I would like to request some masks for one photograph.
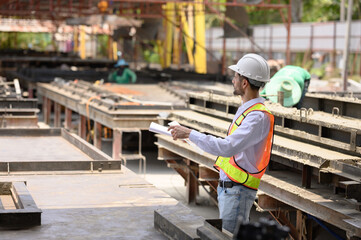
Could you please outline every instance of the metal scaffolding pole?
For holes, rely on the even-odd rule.
[[[343,85],[343,91],[347,91],[347,84],[348,72],[347,74],[348,68],[348,62],[350,43],[350,34],[351,26],[352,12],[353,0],[349,0],[348,3],[347,19],[346,28],[345,41],[343,57],[343,69],[342,73]]]

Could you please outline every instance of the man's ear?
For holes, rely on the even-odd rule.
[[[242,84],[245,89],[248,85],[249,83],[244,77],[243,80]]]

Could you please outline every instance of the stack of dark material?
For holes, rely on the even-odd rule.
[[[235,234],[233,235],[233,239],[239,239],[260,240],[277,240],[286,239],[290,230],[287,226],[282,226],[273,220],[269,220],[265,218],[259,218],[259,222],[251,223],[242,223],[242,221],[239,221],[236,230]]]
[[[56,77],[61,78],[67,80],[81,79],[85,81],[91,81],[93,82],[97,80],[103,79],[107,79],[109,72],[108,70],[104,71],[97,71],[92,69],[75,71],[69,70],[65,70],[54,68],[48,69],[50,68],[22,68],[12,74],[16,77],[23,81],[32,82],[52,82]]]

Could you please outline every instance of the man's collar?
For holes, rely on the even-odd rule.
[[[257,97],[259,98],[255,98],[248,101],[242,104],[241,107],[242,109],[246,109],[257,103],[264,103],[265,99],[261,97]]]

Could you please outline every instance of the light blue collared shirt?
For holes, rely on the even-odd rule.
[[[230,135],[224,138],[217,137],[201,133],[195,130],[192,130],[189,137],[190,140],[203,150],[209,153],[217,156],[230,157],[235,156],[235,159],[238,165],[251,173],[259,172],[256,167],[258,165],[257,160],[260,160],[263,153],[270,127],[270,123],[269,116],[263,112],[259,111],[251,111],[242,122],[240,126]],[[257,103],[264,103],[264,98],[260,97],[248,101],[239,107],[232,123],[248,108]],[[222,170],[220,172],[220,180],[230,180]]]

